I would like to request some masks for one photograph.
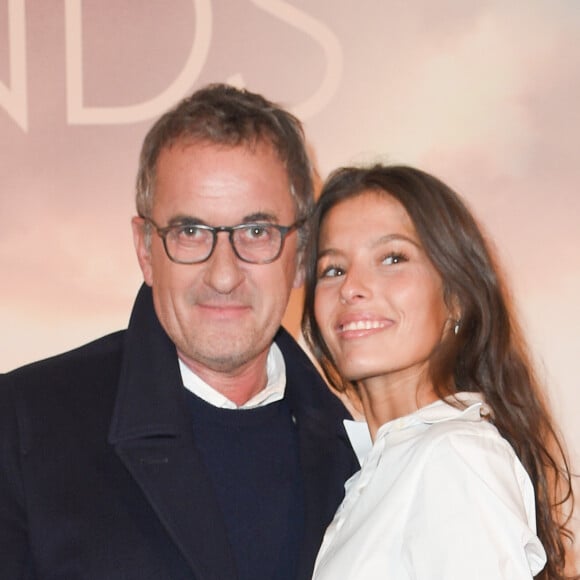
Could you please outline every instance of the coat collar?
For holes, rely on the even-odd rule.
[[[235,565],[218,505],[210,480],[194,442],[175,347],[161,326],[154,311],[151,288],[143,285],[137,297],[125,338],[125,349],[116,402],[109,434],[109,441],[142,490],[161,521],[190,564],[197,577],[204,580],[236,579]],[[305,485],[305,530],[304,547],[301,551],[300,578],[310,578],[315,555],[326,526],[341,498],[345,473],[352,464],[352,470],[357,466],[341,422],[348,414],[338,399],[331,394],[308,358],[291,336],[281,328],[275,339],[284,355],[287,375],[286,398],[298,427],[299,450]],[[337,459],[340,455],[342,459],[339,470]]]
[[[189,429],[189,418],[184,409],[183,400],[183,386],[175,346],[162,327],[154,311],[151,288],[143,284],[138,294],[125,338],[125,347],[117,399],[108,439],[113,445],[124,440],[161,435],[177,436]],[[284,328],[280,328],[275,339],[284,356],[286,365],[287,400],[296,419],[309,424],[311,429],[326,437],[346,437],[340,421],[351,417],[338,398],[332,395],[304,351]]]

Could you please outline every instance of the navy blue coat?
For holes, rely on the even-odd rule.
[[[83,347],[0,376],[0,579],[5,580],[186,580],[235,580],[236,573],[218,503],[192,437],[191,418],[183,404],[184,394],[174,346],[155,317],[150,289],[143,285],[136,301],[128,329],[102,338]],[[341,422],[348,414],[339,401],[330,393],[305,354],[283,328],[275,338],[284,355],[287,369],[286,397],[297,424],[305,495],[305,536],[299,563],[299,579],[309,580],[322,535],[343,496],[343,483],[358,467]]]

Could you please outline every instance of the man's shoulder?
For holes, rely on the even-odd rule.
[[[24,444],[30,448],[51,435],[57,439],[60,435],[74,431],[77,437],[95,430],[89,426],[97,425],[100,430],[107,428],[116,396],[122,364],[123,348],[123,331],[101,338],[70,351],[20,367],[0,377],[0,421],[6,425],[4,429],[13,434],[17,429]]]
[[[66,352],[24,365],[0,376],[0,383],[13,383],[23,388],[27,385],[32,386],[38,383],[47,384],[85,380],[92,377],[100,376],[119,369],[121,361],[125,331],[118,331],[95,340]]]

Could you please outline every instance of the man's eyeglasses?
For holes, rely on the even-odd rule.
[[[174,262],[181,264],[192,264],[204,262],[210,258],[216,245],[218,233],[223,232],[227,233],[235,255],[244,262],[255,264],[266,264],[275,261],[281,254],[285,239],[291,232],[299,228],[304,224],[305,220],[299,220],[289,226],[282,226],[270,223],[249,223],[232,226],[211,226],[199,224],[186,223],[160,227],[151,219],[143,217],[144,221],[152,225],[162,239],[167,256]]]

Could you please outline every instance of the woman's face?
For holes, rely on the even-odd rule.
[[[410,217],[400,202],[384,192],[366,191],[355,197],[340,202],[326,214],[319,233],[319,253],[317,263],[317,283],[315,291],[315,316],[323,337],[341,374],[352,382],[381,376],[402,377],[420,376],[432,352],[452,325],[451,316],[444,301],[442,280],[425,253]]]

